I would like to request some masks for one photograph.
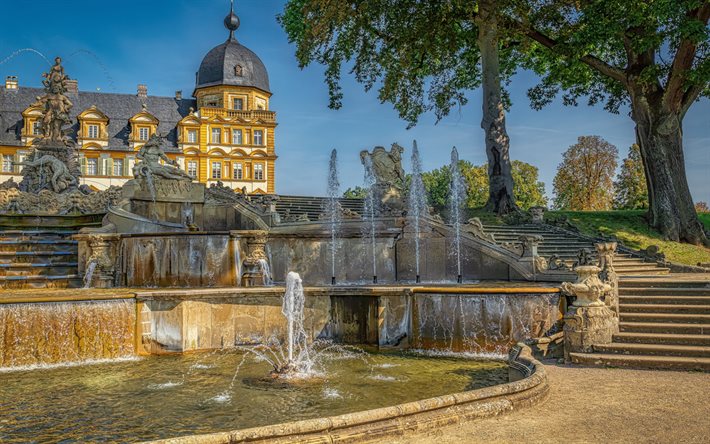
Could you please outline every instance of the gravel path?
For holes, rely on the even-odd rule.
[[[710,443],[710,373],[593,368],[575,367],[546,363],[551,389],[550,396],[543,404],[497,417],[447,427],[418,436],[389,441],[394,444],[498,443]]]

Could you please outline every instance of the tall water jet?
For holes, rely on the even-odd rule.
[[[416,140],[413,143],[413,149],[411,158],[412,168],[412,173],[409,194],[408,204],[409,208],[408,215],[413,221],[415,233],[415,245],[416,283],[420,283],[420,233],[421,229],[420,224],[420,219],[428,213],[427,206],[426,192],[422,178],[422,168],[421,161]]]
[[[372,261],[372,266],[373,284],[377,283],[376,245],[375,232],[375,217],[377,209],[376,182],[372,161],[369,157],[363,157],[363,163],[365,171],[364,176],[364,187],[367,193],[364,204],[364,212],[368,221],[362,225],[363,238],[369,241],[371,249]]]
[[[331,284],[336,285],[336,258],[338,231],[340,223],[340,215],[338,198],[340,195],[340,185],[338,176],[337,161],[337,150],[333,149],[330,157],[327,190],[327,194],[328,198],[326,210],[327,216],[330,222],[331,246]]]
[[[282,306],[282,312],[287,320],[287,363],[279,369],[277,369],[277,373],[281,374],[286,373],[307,373],[312,366],[312,362],[310,358],[306,332],[304,326],[304,319],[305,297],[303,289],[302,280],[299,274],[295,272],[288,272],[286,279],[286,288],[283,299]]]
[[[459,156],[456,147],[453,147],[451,154],[450,175],[451,173],[449,192],[449,216],[450,224],[454,227],[455,235],[455,244],[454,253],[456,257],[457,271],[457,282],[462,283],[461,254],[461,225],[464,212],[462,206],[467,201],[467,192],[465,183],[459,167]]]

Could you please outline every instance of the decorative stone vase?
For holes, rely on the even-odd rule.
[[[568,283],[566,282],[561,285],[561,289],[565,292],[577,297],[572,305],[578,307],[601,306],[606,304],[600,299],[608,292],[612,290],[611,286],[601,281],[598,276],[601,270],[599,267],[592,265],[577,266],[575,270],[577,272],[578,278],[575,283]]]

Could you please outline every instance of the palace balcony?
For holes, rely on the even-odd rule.
[[[252,120],[260,120],[271,123],[276,121],[276,114],[274,111],[258,110],[234,110],[221,108],[205,107],[201,107],[200,112],[201,116],[206,117],[217,116],[217,115],[228,118],[238,118],[251,121]]]

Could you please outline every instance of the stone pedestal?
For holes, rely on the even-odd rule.
[[[121,237],[118,233],[98,233],[84,232],[74,236],[79,243],[79,256],[80,264],[79,271],[86,275],[91,270],[91,277],[90,281],[85,282],[88,287],[95,288],[110,288],[115,287],[117,263],[119,259],[119,245]]]
[[[618,333],[618,318],[601,298],[613,289],[610,285],[600,280],[599,275],[601,268],[592,265],[578,266],[575,270],[579,276],[575,283],[563,283],[561,287],[562,291],[576,298],[564,316],[564,327],[565,361],[570,362],[569,354],[576,352],[588,353],[593,351],[593,346],[611,343],[613,334]]]
[[[271,273],[265,249],[268,238],[268,232],[261,230],[247,230],[243,231],[234,231],[230,232],[230,236],[235,239],[243,239],[246,244],[246,257],[241,264],[241,275],[240,282],[242,287],[250,287],[265,286],[271,284]]]
[[[202,220],[202,212],[205,200],[205,185],[182,180],[177,180],[154,177],[152,185],[144,178],[135,179],[127,182],[123,187],[123,198],[130,200],[130,211],[148,219],[181,224],[187,226],[195,225],[200,227]]]

